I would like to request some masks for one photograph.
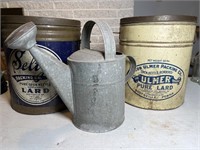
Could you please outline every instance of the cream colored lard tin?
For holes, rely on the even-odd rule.
[[[135,106],[142,108],[148,109],[163,110],[176,108],[181,105],[184,101],[185,92],[188,73],[194,38],[197,18],[193,16],[178,16],[165,15],[161,16],[148,16],[140,17],[122,18],[120,21],[120,48],[122,52],[135,58],[137,65],[135,74],[132,77],[126,84],[126,102]],[[128,63],[127,64],[127,68],[129,68]]]

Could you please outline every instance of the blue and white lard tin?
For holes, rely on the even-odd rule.
[[[62,110],[66,108],[50,82],[42,71],[42,70],[35,60],[28,51],[6,49],[6,55],[7,65],[9,77],[9,83],[11,98],[11,105],[13,109],[19,112],[27,114],[39,114],[50,113]],[[2,35],[4,40],[12,31],[21,25],[27,22],[32,21],[36,24],[38,29],[38,33],[36,38],[38,46],[44,49],[54,57],[57,59],[66,63],[67,57],[77,50],[79,49],[80,41],[80,21],[75,20],[52,18],[39,17],[25,16],[2,16]]]

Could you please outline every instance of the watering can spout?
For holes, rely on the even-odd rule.
[[[71,79],[71,72],[69,66],[60,61],[48,51],[43,49],[36,46],[36,37],[37,29],[35,24],[31,22],[30,22],[21,26],[14,31],[9,35],[5,41],[5,45],[10,48],[12,49],[29,50],[29,51],[42,69],[45,75],[46,75],[53,85],[58,94],[61,98],[72,114],[73,114],[74,110],[73,105],[72,86]]]
[[[49,51],[38,47],[35,42],[36,30],[36,26],[27,24],[18,29],[19,32],[15,31],[6,42],[7,46],[13,49],[28,50],[32,55],[40,66],[47,77],[54,86],[56,91],[73,115],[73,122],[76,127],[82,130],[92,132],[104,132],[112,130],[116,128],[122,124],[124,120],[124,111],[125,89],[125,62],[126,56],[120,53],[116,53],[116,50],[114,37],[110,28],[107,23],[96,21],[88,21],[83,28],[83,35],[81,38],[82,48],[70,55],[67,59],[69,66],[60,61]],[[104,43],[104,52],[89,49],[90,47],[90,37],[92,29],[96,23],[102,34]],[[135,68],[135,62],[132,57],[128,57],[130,61],[130,69],[126,76],[126,81],[130,78],[134,72]]]
[[[34,47],[30,49],[30,52],[37,62],[41,67],[45,75],[46,75],[53,85],[58,94],[69,110],[73,115],[74,110],[73,105],[72,84],[71,79],[71,74],[70,67],[62,62],[63,61],[60,61],[49,53],[48,51],[42,49],[37,47]]]

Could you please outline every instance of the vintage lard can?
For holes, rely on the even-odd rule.
[[[13,109],[21,113],[30,114],[41,114],[50,113],[62,110],[66,108],[60,98],[57,94],[53,86],[47,78],[38,64],[28,51],[25,51],[16,49],[14,50],[6,48],[5,52],[8,69],[10,93],[11,93],[11,105]],[[40,48],[44,49],[54,57],[61,61],[65,63],[67,62],[67,57],[80,48],[80,21],[75,20],[52,18],[41,17],[25,16],[2,16],[2,39],[5,40],[8,35],[15,29],[21,25],[27,22],[32,21],[37,25],[38,31],[36,39],[37,40],[37,44]]]
[[[130,55],[134,57],[137,65],[135,74],[133,76],[128,82],[126,86],[126,102],[137,107],[148,109],[161,110],[171,109],[179,107],[184,101],[185,91],[191,57],[196,25],[197,18],[192,16],[178,16],[164,15],[162,16],[148,16],[138,17],[122,18],[120,21],[120,48],[126,55]]]

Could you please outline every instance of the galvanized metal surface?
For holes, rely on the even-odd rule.
[[[96,24],[99,28],[102,34],[104,43],[106,44],[104,44],[105,52],[105,60],[111,60],[115,59],[116,51],[115,41],[113,37],[112,30],[108,25],[108,24],[103,22],[97,21],[96,22]],[[95,24],[95,22],[91,21],[88,21],[84,26],[82,33],[81,46],[82,50],[84,48],[90,49],[90,39],[91,31],[93,27]]]
[[[55,87],[58,93],[73,115],[73,121],[74,125],[82,130],[93,132],[104,132],[112,130],[116,128],[121,125],[124,119],[125,84],[125,55],[121,54],[116,55],[116,52],[114,38],[110,29],[109,26],[102,22],[89,21],[85,25],[83,31],[91,31],[94,24],[97,24],[101,31],[103,36],[107,40],[104,40],[105,48],[105,57],[102,53],[98,52],[97,58],[86,61],[83,57],[94,54],[91,49],[91,53],[88,49],[82,56],[83,60],[82,62],[80,58],[76,59],[76,54],[77,52],[78,55],[79,51],[75,52],[72,56],[68,58],[68,62],[69,66],[64,64],[52,57],[46,52],[43,50],[38,48],[34,43],[35,27],[33,23],[30,23],[25,26],[34,32],[23,32],[23,26],[22,29],[23,35],[14,37],[10,36],[6,41],[7,46],[11,48],[17,48],[30,49],[30,51],[33,56],[37,61],[47,76],[51,81]],[[127,76],[132,76],[133,71],[135,64],[131,64],[130,70]],[[85,37],[90,37],[91,32],[83,32],[83,39],[85,36],[85,34],[90,34]],[[17,38],[13,42],[9,42],[9,39]],[[24,47],[20,43],[20,41],[24,43]],[[134,63],[134,60],[129,62]],[[90,42],[86,40],[87,44]]]

